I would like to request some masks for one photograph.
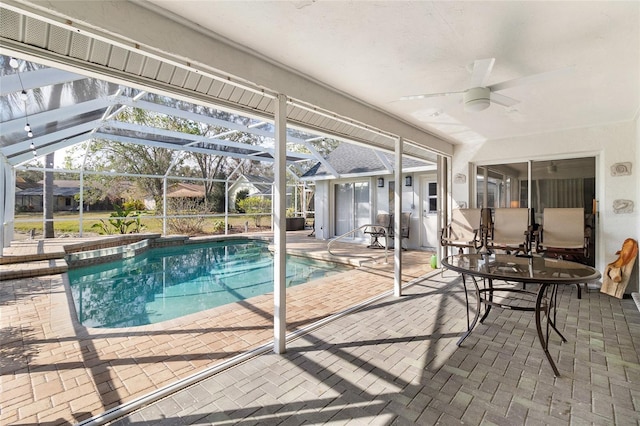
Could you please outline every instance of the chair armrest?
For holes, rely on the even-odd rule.
[[[587,225],[586,227],[585,225],[584,240],[584,251],[583,253],[585,258],[589,258],[590,257],[590,253],[589,248],[592,231],[591,227]]]
[[[538,226],[538,228],[533,230],[532,232],[532,236],[535,246],[536,253],[538,253],[543,250],[542,249],[541,243],[543,242],[543,226]]]
[[[536,232],[533,226],[529,226],[528,225],[527,230],[524,231],[525,241],[525,248],[527,253],[531,253],[532,244],[534,240],[534,233]]]
[[[484,244],[484,242],[482,236],[482,232],[480,232],[480,236],[479,234],[478,236],[480,229],[474,229],[474,238],[473,240],[474,248],[476,251],[480,249]]]
[[[448,246],[448,240],[450,233],[450,228],[451,227],[447,226],[441,229],[440,236],[440,243],[442,247]]]

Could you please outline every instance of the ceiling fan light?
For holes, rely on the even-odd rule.
[[[490,89],[483,87],[479,87],[475,88],[468,89],[464,94],[464,106],[466,111],[474,112],[481,111],[488,108],[490,105]]]

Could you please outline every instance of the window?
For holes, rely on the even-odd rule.
[[[428,199],[429,213],[437,213],[437,183],[435,182],[429,182],[428,185]]]

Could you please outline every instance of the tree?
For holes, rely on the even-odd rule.
[[[178,151],[151,145],[143,145],[124,143],[105,140],[95,140],[88,148],[90,152],[87,166],[96,170],[112,170],[125,173],[144,175],[151,175],[164,176],[172,167],[177,174],[181,174],[183,161],[178,155]],[[136,108],[127,108],[118,115],[117,120],[167,129],[173,129],[171,117]],[[145,195],[149,195],[155,200],[157,208],[162,205],[164,190],[164,179],[148,177],[138,177],[127,181],[134,182]]]
[[[246,212],[241,206],[241,202],[247,198],[248,198],[249,194],[249,190],[247,189],[242,189],[237,192],[235,196],[235,210],[239,213],[246,213]]]
[[[11,110],[27,117],[27,112],[31,115],[44,111],[53,111],[61,107],[63,97],[68,95],[77,103],[95,98],[98,94],[107,93],[116,85],[91,78],[85,78],[72,81],[25,91],[26,100],[19,99],[24,106],[22,109],[15,101],[15,96],[20,94],[14,94],[3,101]],[[54,238],[53,211],[54,207],[53,188],[53,172],[48,170],[44,174],[43,199],[44,219],[45,219],[44,232],[44,238]],[[1,66],[3,75],[13,72],[20,73],[35,72],[46,67],[29,61],[18,61],[18,66],[15,70],[10,64],[10,58],[1,55]],[[58,131],[59,121],[51,121],[46,123],[44,130],[45,135]],[[45,169],[54,168],[55,152],[45,155]]]
[[[43,179],[43,171],[38,170],[25,169],[27,170],[16,170],[16,177],[22,178],[25,182],[30,183],[37,183]],[[36,167],[40,168],[43,166],[40,164],[36,164]]]

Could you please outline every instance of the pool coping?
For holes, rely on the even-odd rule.
[[[95,245],[84,243],[76,244],[72,245],[70,251],[64,250],[68,253],[64,257],[70,269],[91,265],[107,263],[112,261],[135,257],[149,250],[159,248],[183,246],[213,242],[225,241],[250,240],[263,240],[270,241],[270,238],[241,235],[226,235],[199,237],[179,236],[173,236],[165,237],[158,235],[150,235],[145,238],[137,240],[131,243],[117,245],[101,246],[97,248],[93,248]]]

